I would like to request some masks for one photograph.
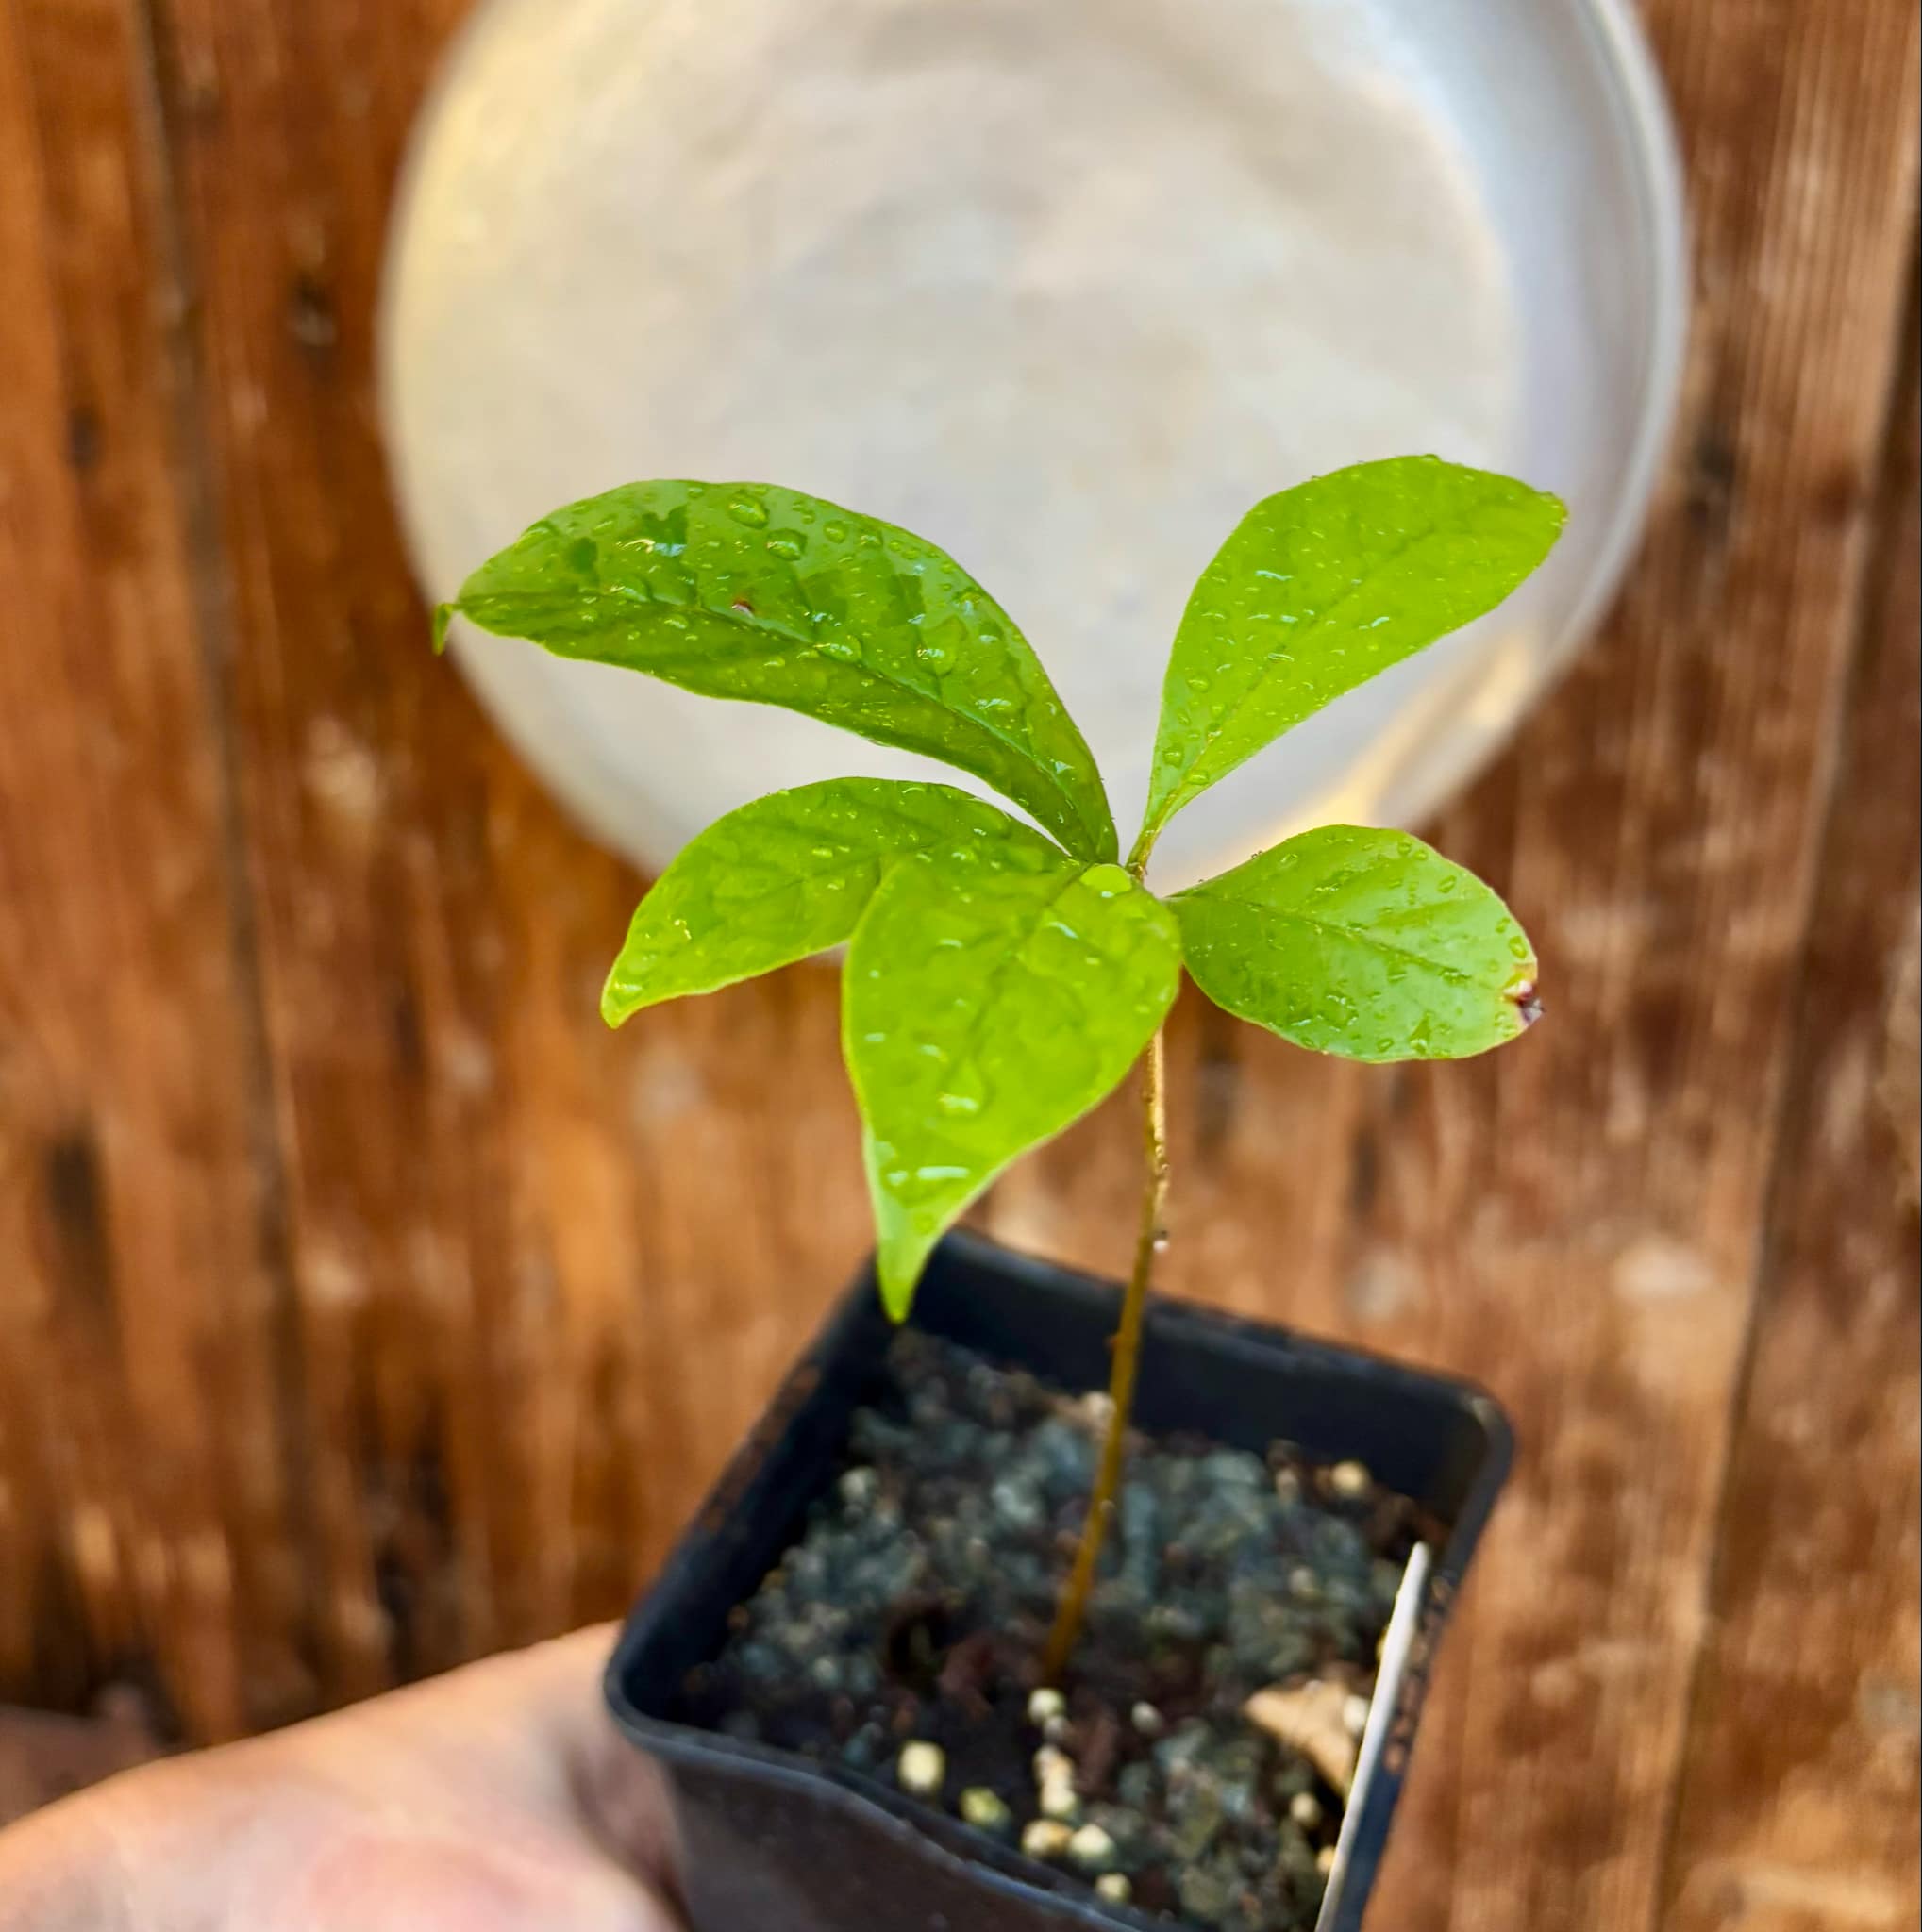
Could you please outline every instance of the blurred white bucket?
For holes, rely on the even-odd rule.
[[[1484,758],[1599,614],[1638,529],[1675,399],[1688,301],[1679,176],[1659,89],[1627,10],[1606,0],[489,0],[461,40],[419,129],[391,247],[383,318],[383,403],[404,519],[431,597],[557,504],[648,475],[780,480],[909,525],[954,553],[1005,604],[1043,657],[1103,764],[1126,845],[1143,793],[1165,648],[1195,575],[1256,497],[1348,460],[1425,450],[1509,470],[1570,499],[1572,526],[1550,566],[1499,614],[1337,705],[1187,810],[1163,841],[1157,878],[1174,885],[1235,860],[1305,820],[1418,821]],[[590,829],[652,869],[718,813],[775,787],[844,772],[894,774],[936,769],[769,708],[728,706],[456,628],[459,658],[505,731]]]

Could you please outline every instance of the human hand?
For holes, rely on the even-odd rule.
[[[265,1738],[155,1764],[113,1778],[0,1833],[0,1932],[676,1932],[674,1854],[665,1793],[654,1766],[615,1733],[600,1703],[599,1676],[612,1636],[601,1628],[492,1660]]]

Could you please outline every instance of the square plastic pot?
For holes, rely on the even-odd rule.
[[[864,1271],[785,1383],[624,1629],[607,1675],[608,1699],[620,1727],[665,1768],[683,1851],[686,1901],[694,1932],[1078,1932],[1165,1926],[1164,1922],[1093,1898],[1079,1882],[1029,1860],[869,1776],[691,1727],[682,1721],[685,1677],[724,1647],[728,1611],[746,1599],[802,1531],[810,1506],[843,1468],[851,1416],[879,1384],[893,1331]],[[1319,1460],[1359,1459],[1444,1526],[1438,1547],[1412,1567],[1391,1631],[1358,1781],[1317,1932],[1358,1932],[1400,1792],[1436,1642],[1511,1460],[1511,1430],[1494,1400],[1475,1387],[1271,1327],[1162,1300],[1150,1312],[1136,1418],[1147,1431],[1191,1431],[1259,1454],[1279,1437]],[[955,1235],[937,1253],[915,1301],[913,1325],[1074,1392],[1104,1387],[1120,1294],[1116,1287],[1014,1254],[974,1236]]]

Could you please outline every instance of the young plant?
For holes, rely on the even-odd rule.
[[[861,1119],[882,1298],[904,1320],[929,1253],[944,1232],[1011,1161],[1088,1112],[1141,1060],[1147,1180],[1112,1363],[1112,1408],[1085,1527],[1045,1662],[1059,1676],[1078,1637],[1117,1491],[1168,1182],[1162,1026],[1184,970],[1216,1004],[1310,1050],[1367,1061],[1470,1057],[1515,1037],[1536,1017],[1534,954],[1492,890],[1411,836],[1368,827],[1329,825],[1288,839],[1220,875],[1163,900],[1145,881],[1155,841],[1175,813],[1228,773],[1339,696],[1496,607],[1546,558],[1565,521],[1561,503],[1509,478],[1419,457],[1352,466],[1264,499],[1245,517],[1197,583],[1171,647],[1144,822],[1124,860],[1095,759],[1030,647],[1004,610],[944,552],[899,528],[775,485],[637,482],[554,512],[474,573],[436,619],[437,643],[453,614],[561,655],[626,666],[704,694],[779,705],[960,768],[1025,809],[1033,826],[972,794],[939,784],[847,777],[779,791],[727,814],[688,843],[640,905],[602,997],[610,1025],[664,1000],[715,990],[844,942],[843,1045]]]

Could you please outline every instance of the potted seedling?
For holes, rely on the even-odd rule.
[[[997,1932],[1180,1923],[1222,1932],[1358,1925],[1418,1710],[1427,1655],[1508,1461],[1502,1418],[1479,1391],[1360,1355],[1148,1298],[1168,1188],[1162,1028],[1184,970],[1211,1000],[1307,1049],[1368,1061],[1473,1056],[1521,1034],[1537,1013],[1531,946],[1491,890],[1406,834],[1349,825],[1309,830],[1165,900],[1147,882],[1156,839],[1183,805],[1331,700],[1495,607],[1547,555],[1564,518],[1557,501],[1507,478],[1417,457],[1356,466],[1264,499],[1238,526],[1196,586],[1171,648],[1144,823],[1124,858],[1092,755],[1015,624],[950,557],[900,529],[780,487],[638,483],[559,510],[476,572],[441,615],[710,694],[784,706],[971,773],[1028,816],[942,784],[847,777],[776,793],[728,814],[688,843],[640,905],[603,996],[610,1023],[844,944],[843,1025],[877,1224],[877,1257],[754,1433],[627,1630],[609,1676],[616,1715],[670,1771],[695,1932]],[[947,1230],[1007,1165],[1095,1107],[1139,1065],[1145,1172],[1131,1274],[1118,1292]]]

